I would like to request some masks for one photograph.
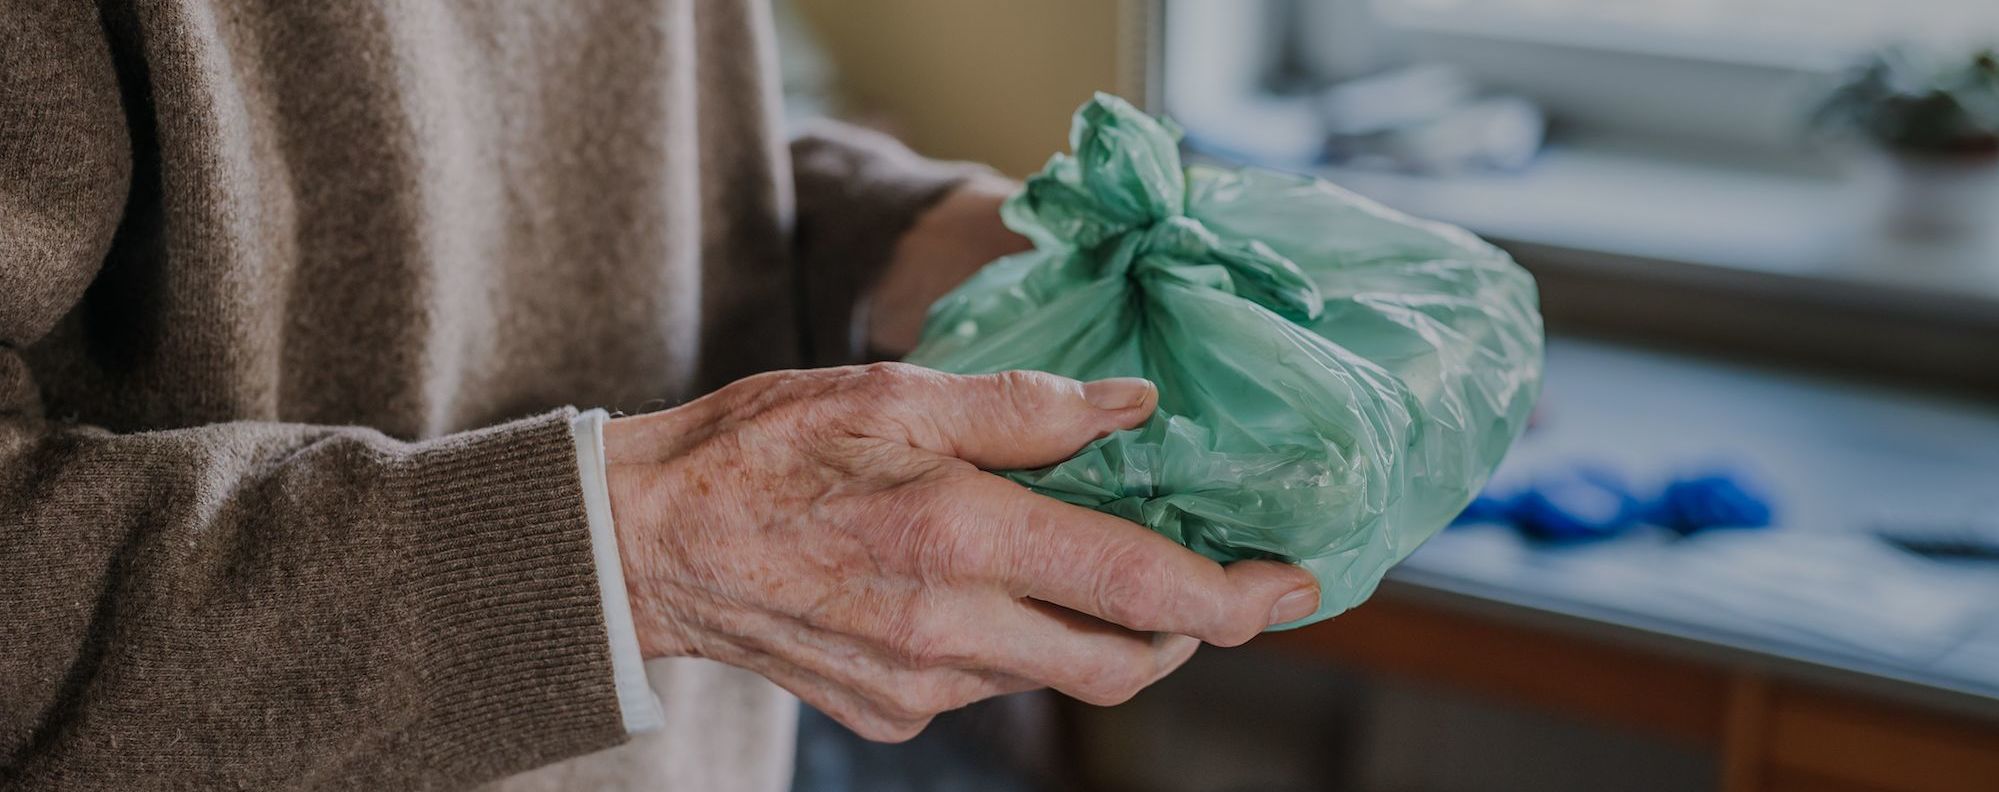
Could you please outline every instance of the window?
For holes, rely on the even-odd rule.
[[[1999,4],[1985,0],[1525,0],[1373,0],[1381,18],[1402,26],[1727,61],[1757,62],[1817,68],[1835,64],[1885,40],[1933,46],[1957,47],[1981,45],[1980,35],[1999,29]]]
[[[1753,341],[1767,355],[1992,386],[1999,378],[1965,376],[1999,361],[1999,233],[1953,239],[1900,237],[1884,221],[1904,184],[1875,157],[1812,140],[1805,119],[1846,62],[1891,42],[1952,49],[1999,45],[1998,0],[1163,0],[1156,91],[1161,108],[1184,124],[1191,147],[1211,157],[1315,173],[1397,209],[1462,225],[1508,247],[1541,278],[1551,327],[1654,337],[1740,350]],[[1330,134],[1319,91],[1342,81],[1416,64],[1456,69],[1482,94],[1524,98],[1549,119],[1547,146],[1518,171],[1404,172],[1325,158]]]

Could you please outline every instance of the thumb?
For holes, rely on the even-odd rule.
[[[1157,408],[1157,390],[1149,381],[1138,378],[1114,378],[1085,383],[1057,375],[1031,371],[1010,371],[997,374],[943,377],[911,404],[922,414],[911,416],[912,445],[938,453],[953,456],[989,470],[1041,467],[1064,460],[1096,438],[1143,423]]]

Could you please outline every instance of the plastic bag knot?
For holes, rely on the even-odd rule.
[[[1078,112],[1070,137],[1075,156],[1057,154],[1002,211],[1010,226],[1040,243],[1089,251],[1102,265],[1097,277],[1129,276],[1141,288],[1154,279],[1216,289],[1240,296],[1297,323],[1318,318],[1324,301],[1315,283],[1299,266],[1260,242],[1228,238],[1187,214],[1186,177],[1177,148],[1182,133],[1168,121],[1151,117],[1118,97],[1099,94]]]
[[[1182,283],[1206,286],[1241,296],[1293,322],[1306,322],[1317,319],[1325,303],[1317,287],[1298,265],[1255,240],[1226,240],[1198,220],[1182,215],[1159,221],[1130,236],[1136,240],[1130,259],[1133,277],[1142,282],[1147,276],[1161,277]]]

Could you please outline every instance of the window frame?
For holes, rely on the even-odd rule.
[[[1289,3],[1303,30],[1300,54],[1317,77],[1338,79],[1399,62],[1439,62],[1461,67],[1490,89],[1524,96],[1538,103],[1569,130],[1582,134],[1681,142],[1686,147],[1724,147],[1774,153],[1794,151],[1805,130],[1802,120],[1816,95],[1832,81],[1845,61],[1837,55],[1802,51],[1751,53],[1726,46],[1699,46],[1683,41],[1651,40],[1628,31],[1591,43],[1573,31],[1537,35],[1520,24],[1502,25],[1475,18],[1452,21],[1383,18],[1373,0],[1298,0]],[[1377,55],[1368,63],[1332,62],[1314,53],[1365,46]]]
[[[1309,109],[1274,100],[1270,77],[1288,68],[1335,79],[1429,56],[1464,67],[1491,88],[1525,94],[1553,113],[1568,138],[1640,138],[1696,160],[1715,157],[1706,167],[1763,172],[1800,190],[1849,189],[1853,177],[1813,147],[1799,145],[1808,100],[1828,74],[1798,67],[1708,60],[1433,31],[1403,31],[1389,36],[1368,17],[1368,0],[1244,0],[1226,4],[1189,0],[1155,0],[1152,109],[1172,114],[1188,128],[1193,143],[1210,122],[1222,140],[1233,127],[1297,153]],[[1510,251],[1541,281],[1544,309],[1552,331],[1598,335],[1872,377],[1887,377],[1987,396],[1999,395],[1999,296],[1984,284],[1960,289],[1906,282],[1897,267],[1955,252],[1896,246],[1791,268],[1744,267],[1718,261],[1659,257],[1594,243],[1572,244],[1553,237],[1519,236],[1473,226]],[[1310,168],[1300,159],[1293,164],[1357,187],[1362,178],[1335,168]],[[1413,213],[1436,216],[1434,203],[1419,194],[1414,201],[1390,201]],[[1269,46],[1281,36],[1309,36],[1316,44],[1307,48]],[[1312,15],[1289,26],[1270,12],[1278,7]],[[1191,39],[1226,55],[1188,46],[1190,28],[1207,37]],[[1202,147],[1231,159],[1259,159],[1228,151]],[[1870,277],[1845,277],[1856,266]],[[1645,83],[1644,93],[1622,87]]]

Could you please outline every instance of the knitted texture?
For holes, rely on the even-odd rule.
[[[765,5],[734,0],[248,3],[219,0],[0,0],[0,294],[0,786],[9,789],[457,789],[622,741],[567,414],[571,405],[635,412],[670,405],[750,372],[844,358],[850,337],[813,338],[814,328],[853,327],[853,309],[904,226],[963,171],[920,161],[885,139],[831,126],[793,147],[780,124]],[[789,732],[760,704],[755,718],[688,708],[660,735],[743,734],[727,760],[769,768],[787,760]],[[776,701],[777,690],[748,675],[724,675],[716,701]]]

